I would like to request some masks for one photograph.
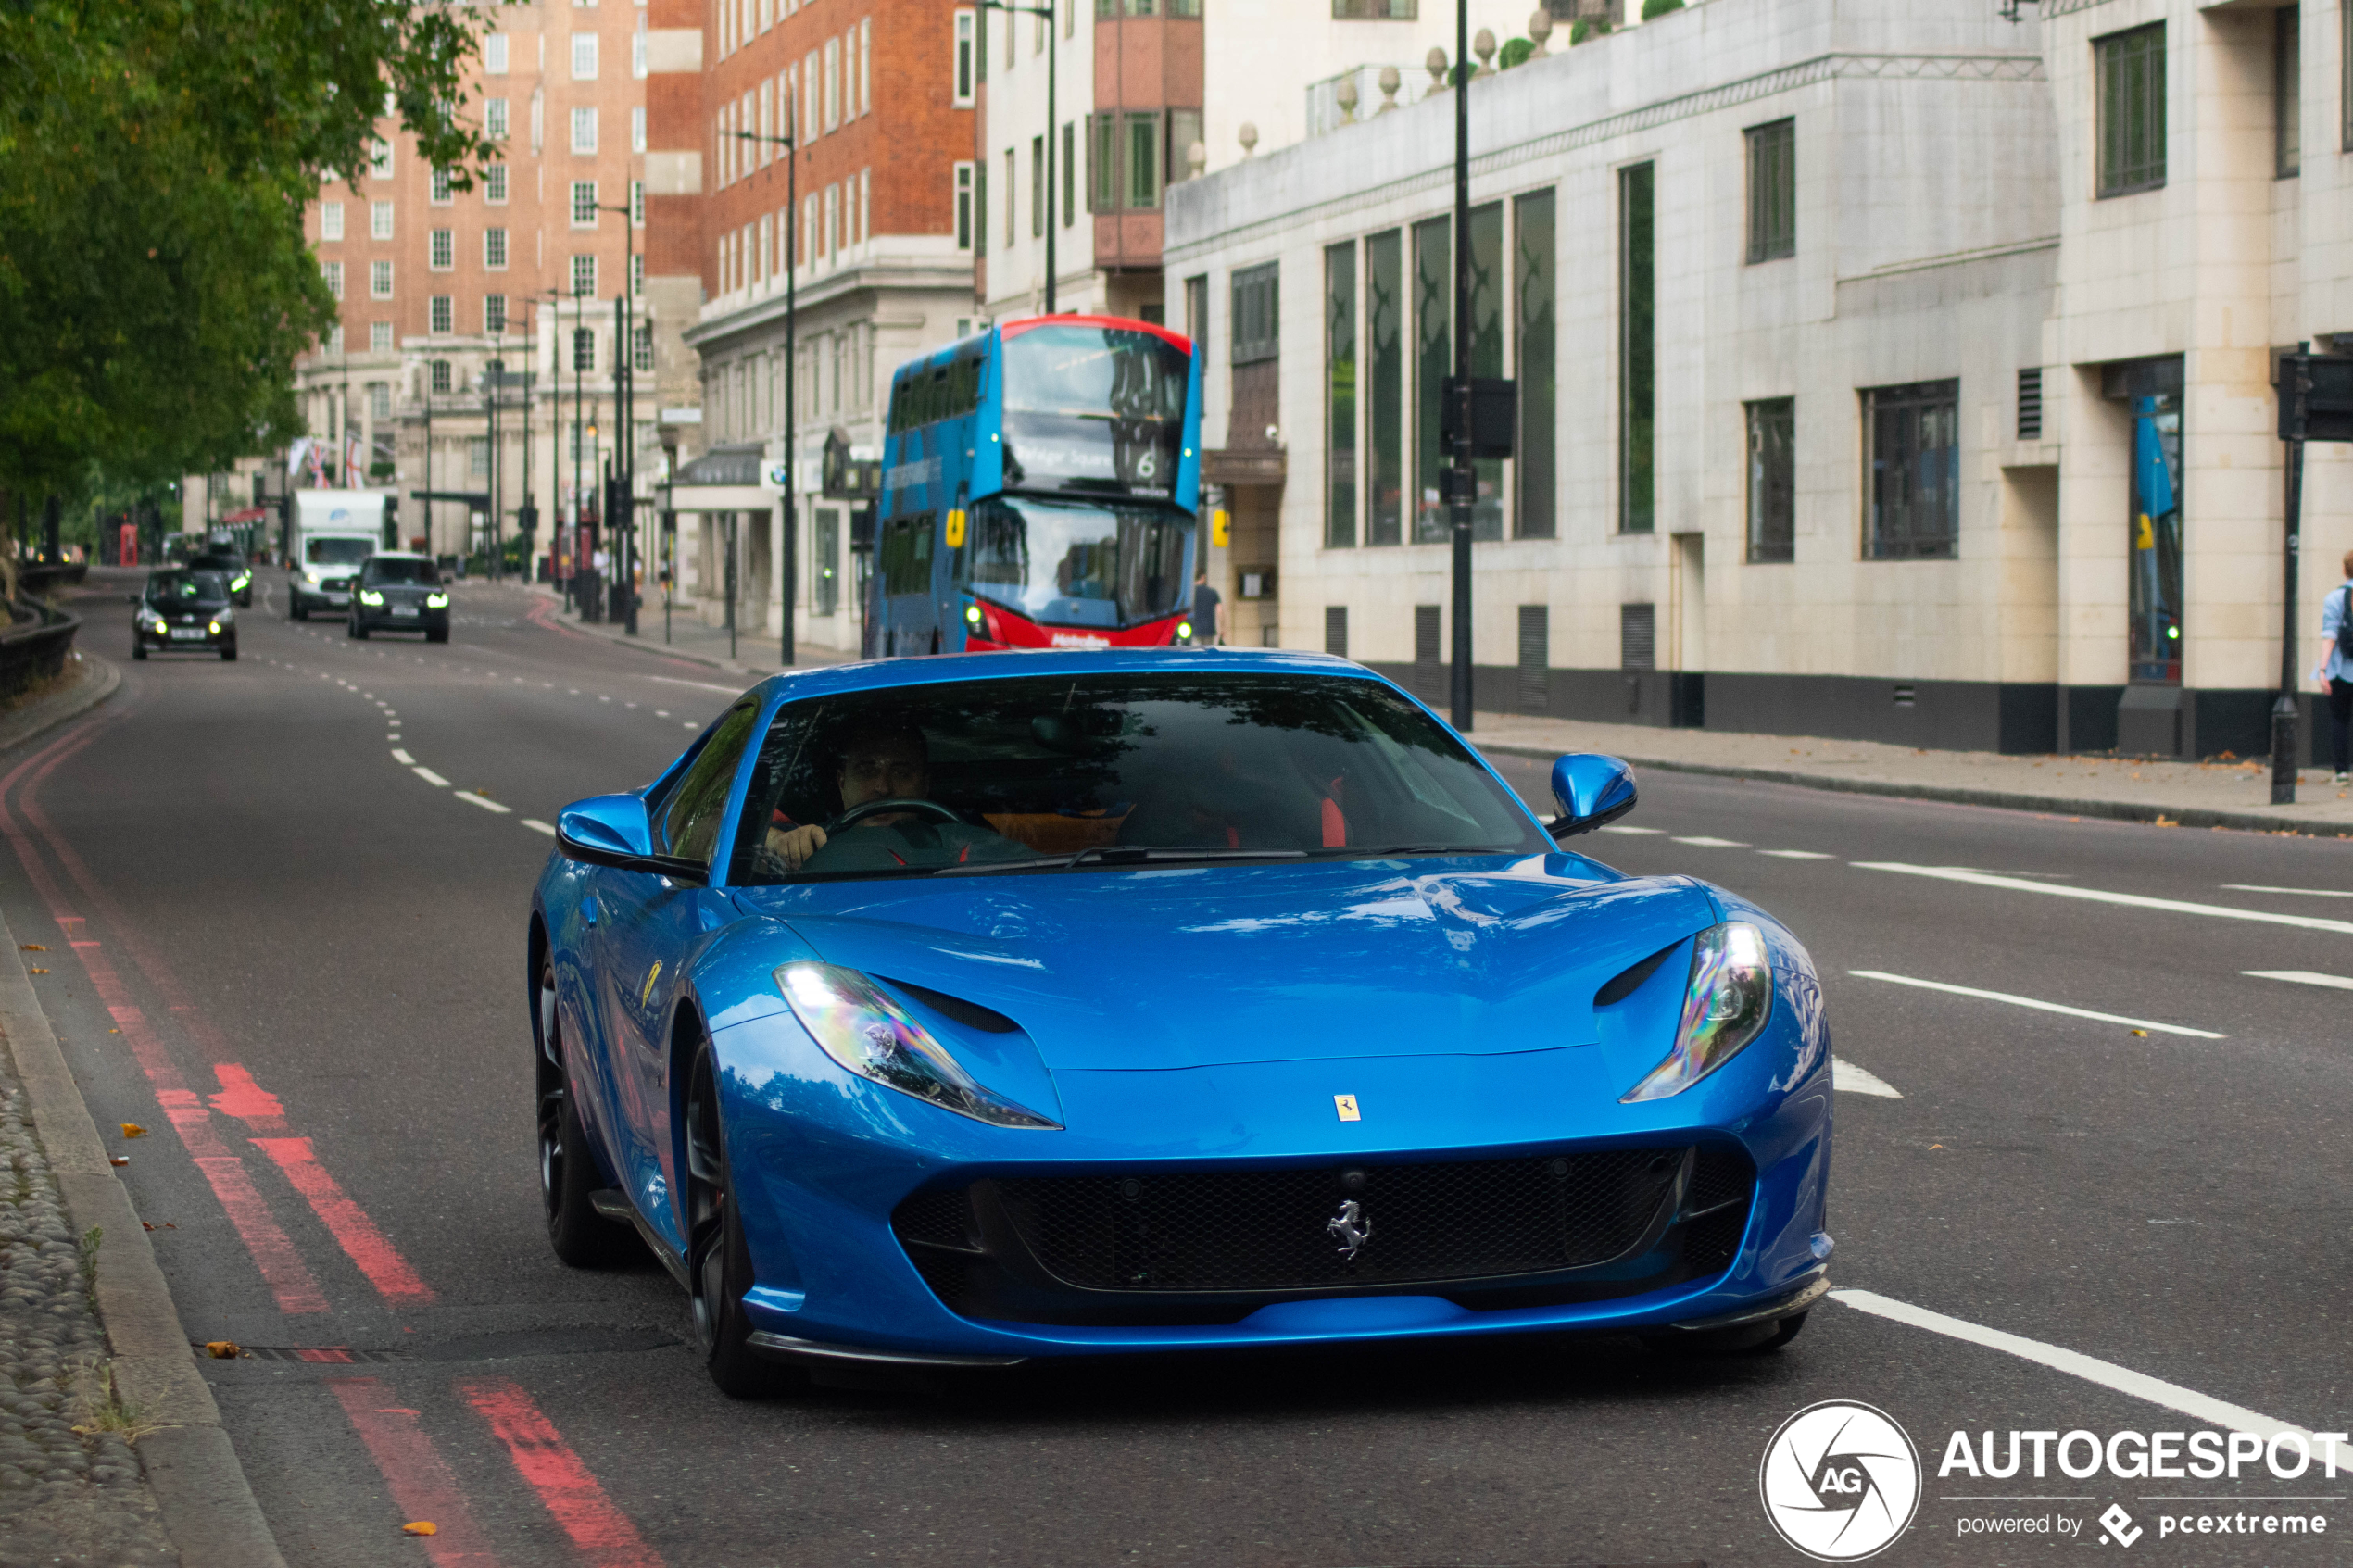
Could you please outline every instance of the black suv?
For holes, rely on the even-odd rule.
[[[352,580],[348,636],[365,640],[372,631],[422,632],[429,643],[447,643],[449,631],[448,595],[432,558],[423,555],[402,552],[379,552],[367,558]]]
[[[243,556],[233,548],[219,546],[212,546],[193,557],[185,563],[188,570],[215,571],[220,574],[238,606],[248,608],[253,604],[252,573]]]
[[[132,659],[145,660],[152,650],[216,653],[225,661],[237,659],[236,626],[228,580],[219,571],[190,569],[170,569],[152,572],[142,594],[130,596],[134,608]]]

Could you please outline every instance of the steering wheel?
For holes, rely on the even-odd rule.
[[[894,797],[869,801],[849,809],[824,826],[828,836],[851,826],[870,816],[889,812],[907,811],[925,814],[944,823],[963,825],[963,818],[951,808],[933,800],[917,797]]]

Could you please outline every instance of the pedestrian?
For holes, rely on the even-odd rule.
[[[1226,640],[1226,609],[1219,591],[1208,585],[1206,567],[1198,568],[1194,583],[1192,623],[1194,645],[1202,646],[1218,646]]]
[[[2353,550],[2347,551],[2342,563],[2347,581],[2326,596],[2322,615],[2322,661],[2311,672],[2311,678],[2328,696],[2334,784],[2353,783]]]

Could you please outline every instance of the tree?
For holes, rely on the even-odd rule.
[[[468,13],[444,6],[348,0],[16,0],[0,9],[0,491],[82,494],[101,464],[116,481],[151,483],[277,446],[297,432],[292,362],[333,323],[335,309],[302,233],[302,214],[324,177],[363,180],[381,119],[396,119],[461,189],[489,146],[457,113],[463,69],[477,42]]]

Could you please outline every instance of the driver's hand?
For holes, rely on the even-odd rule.
[[[823,828],[815,825],[804,825],[786,830],[769,828],[767,834],[767,847],[783,859],[790,870],[798,872],[810,857],[827,843],[828,836]]]

